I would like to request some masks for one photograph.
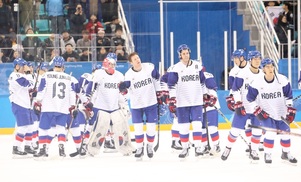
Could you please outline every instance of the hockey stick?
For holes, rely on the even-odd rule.
[[[204,115],[205,119],[204,119],[206,123],[205,127],[206,131],[207,143],[208,151],[210,151],[211,150],[209,138],[208,122],[206,107],[204,106],[203,106],[204,110]]]
[[[293,102],[301,98],[301,95],[298,96],[292,99],[294,100],[292,100]]]
[[[290,122],[283,117],[280,118],[283,120],[286,124],[288,124],[289,127]],[[291,122],[299,129],[301,129],[301,128],[295,121]]]
[[[159,108],[160,109],[158,104],[158,117],[157,115],[158,119],[158,131],[157,135],[158,133],[157,139],[157,143],[155,147],[154,148],[155,153],[157,151],[159,147],[160,135],[160,117],[159,110],[160,112]]]
[[[36,90],[39,77],[39,72],[38,70],[35,82],[33,89],[33,91]],[[42,64],[42,59],[40,59],[39,62],[39,67],[38,65],[39,71]],[[32,96],[30,99],[30,104],[32,107],[33,98]]]
[[[278,129],[271,128],[267,127],[259,126],[252,125],[248,125],[248,127],[252,128],[256,128],[272,132],[276,132],[278,134],[284,134],[294,136],[301,137],[301,134],[297,133],[290,132]]]

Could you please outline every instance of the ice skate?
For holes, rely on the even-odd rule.
[[[221,152],[221,148],[220,148],[219,144],[215,144],[217,145],[214,145],[212,150],[210,152],[210,156],[214,156]]]
[[[32,143],[33,150],[38,150],[39,149],[39,145],[38,141]]]
[[[205,147],[195,147],[195,156],[198,157],[203,156],[204,155]]]
[[[24,147],[24,151],[29,154],[36,154],[37,153],[31,146],[27,145]]]
[[[255,163],[259,161],[259,157],[257,151],[256,150],[252,150],[249,156],[249,158],[253,161],[251,162],[255,162]]]
[[[59,144],[59,156],[62,157],[66,157],[65,151],[64,148],[64,144]]]
[[[144,148],[142,147],[137,149],[135,154],[135,158],[137,158],[137,162],[138,161],[142,160],[142,158],[144,154]]]
[[[39,157],[48,157],[48,155],[46,149],[46,144],[44,144],[42,149],[41,147],[39,153],[34,154],[33,156],[38,158]]]
[[[291,164],[296,164],[297,163],[297,159],[290,154],[290,152],[284,152],[282,151],[281,159],[285,160],[283,161],[287,161]]]
[[[183,148],[182,152],[180,153],[178,157],[182,159],[183,159],[189,156],[189,149],[187,148]]]
[[[13,146],[13,150],[12,153],[14,156],[15,157],[26,156],[27,154],[27,153],[20,150],[19,149],[17,146]]]
[[[264,151],[264,149],[263,142],[260,142],[259,147],[259,151]]]
[[[266,164],[271,164],[272,162],[271,153],[265,153],[264,155],[264,159]]]
[[[226,147],[224,152],[223,153],[221,157],[221,159],[225,161],[225,159],[226,161],[231,151],[231,148]]]
[[[147,156],[150,158],[152,158],[154,153],[153,152],[153,147],[151,145],[147,144],[146,148],[147,152]]]
[[[181,143],[181,141],[179,140],[173,140],[172,143],[171,148],[175,150],[182,150],[183,149]]]
[[[104,145],[104,151],[102,152],[107,153],[114,153],[118,152],[115,147],[114,141],[112,140],[105,140]]]

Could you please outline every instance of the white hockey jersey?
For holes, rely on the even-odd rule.
[[[262,70],[259,70],[259,72],[255,74],[251,72],[250,67],[250,65],[244,67],[237,75],[234,80],[234,82],[232,86],[232,92],[235,102],[241,101],[243,104],[246,110],[246,113],[250,113],[250,114],[254,112],[254,105],[253,105],[247,100],[246,96],[248,91],[248,87],[249,85],[253,80],[260,79],[264,76]]]
[[[76,97],[75,92],[72,88],[71,76],[65,73],[61,72],[59,72],[51,71],[46,73],[42,76],[40,85],[39,85],[37,97],[37,101],[41,101],[42,105],[42,112],[55,112],[67,114],[69,113],[69,109],[71,105],[75,105],[75,99]]]
[[[128,93],[129,95],[131,108],[136,109],[148,107],[157,104],[156,91],[160,91],[160,83],[159,79],[156,79],[152,77],[152,73],[155,68],[155,66],[151,63],[143,63],[141,64],[142,68],[141,70],[137,72],[132,69],[129,69],[125,74],[125,82],[130,82],[130,85]]]
[[[100,70],[96,70],[93,76],[93,84],[97,84],[96,90],[94,94],[93,95],[94,99],[93,100],[94,107],[103,110],[109,111],[113,111],[119,109],[118,101],[120,96],[118,85],[120,82],[124,81],[124,75],[120,72],[116,70],[115,70],[114,74],[110,75],[103,69],[98,69]]]
[[[9,99],[11,103],[14,103],[22,107],[27,108],[31,108],[30,103],[30,101],[29,90],[33,88],[33,82],[28,80],[27,76],[24,74],[16,72],[12,72],[9,77],[8,81],[9,85],[9,90],[10,94]]]
[[[201,64],[200,63],[196,61],[192,61],[192,64],[189,66],[184,65],[182,62],[179,62],[173,66],[169,68],[168,72],[168,85],[170,93],[170,97],[176,97],[176,98],[177,104],[176,102],[177,107],[185,107],[203,105],[203,94],[208,93],[204,89],[205,87],[203,86],[205,79],[202,69],[203,68]]]

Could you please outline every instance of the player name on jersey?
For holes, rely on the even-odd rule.
[[[64,75],[52,74],[47,74],[47,78],[53,78],[60,79],[71,80],[71,77],[69,76]]]

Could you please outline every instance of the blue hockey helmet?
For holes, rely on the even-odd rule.
[[[106,57],[107,58],[114,59],[116,63],[117,61],[117,55],[114,53],[108,53]]]
[[[261,68],[264,68],[266,65],[271,64],[274,66],[275,66],[275,64],[274,60],[273,60],[270,58],[264,58],[261,62]]]
[[[238,49],[234,51],[233,50],[232,57],[232,61],[234,57],[235,59],[237,57],[238,58],[243,57],[245,61],[247,59],[246,52],[242,49]]]
[[[48,70],[49,65],[48,62],[43,62],[42,64],[41,62],[40,69],[40,70],[44,70],[44,71]]]
[[[254,58],[262,58],[262,56],[260,52],[258,51],[249,51],[248,56],[248,60],[250,60]]]
[[[33,63],[29,61],[27,63],[28,68],[29,67],[33,67]]]
[[[22,66],[27,65],[27,62],[22,58],[18,58],[14,59],[13,64],[15,68],[16,66],[17,65]]]
[[[53,60],[53,65],[56,67],[63,67],[64,66],[64,62],[65,62],[64,58],[60,56],[56,56]]]
[[[190,54],[191,51],[189,47],[185,44],[182,44],[178,47],[177,52],[180,58],[181,51],[182,52],[184,50],[188,50]]]

